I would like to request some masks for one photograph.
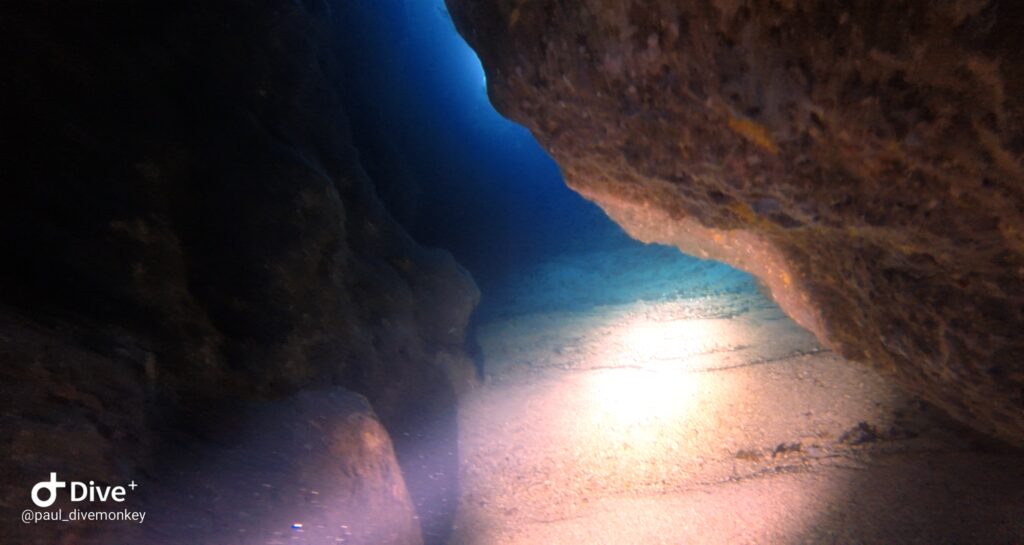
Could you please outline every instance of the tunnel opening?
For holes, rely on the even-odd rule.
[[[882,529],[906,520],[933,527],[926,534],[943,537],[960,532],[912,506],[901,510],[866,496],[873,485],[894,476],[876,467],[863,481],[844,474],[866,455],[942,442],[934,411],[867,369],[852,368],[792,321],[773,303],[769,290],[750,275],[723,264],[687,256],[675,248],[636,242],[594,205],[566,187],[557,166],[527,130],[496,113],[488,99],[482,66],[452,24],[443,0],[428,2],[383,2],[357,9],[349,50],[353,52],[350,95],[358,145],[388,207],[419,242],[450,250],[481,287],[481,301],[472,318],[469,340],[483,384],[460,399],[459,504],[448,543],[478,545],[493,543],[625,543],[683,542],[694,543],[912,538]],[[927,504],[917,468],[905,463],[892,487]],[[959,482],[960,477],[947,473],[931,484]],[[843,509],[846,501],[863,502],[863,507]]]
[[[356,145],[389,210],[421,244],[449,250],[471,274],[483,293],[474,315],[476,322],[537,312],[585,310],[604,305],[649,300],[669,300],[727,293],[751,293],[759,289],[751,276],[723,264],[691,257],[667,246],[641,243],[629,236],[598,207],[567,187],[558,166],[524,127],[500,115],[490,103],[486,93],[486,77],[476,55],[457,32],[442,0],[417,3],[398,1],[370,5],[354,4],[344,15],[346,34],[348,99],[354,120]]]
[[[489,104],[484,72],[476,56],[455,29],[443,1],[415,3],[399,2],[351,6],[345,16],[349,52],[347,88],[357,141],[363,159],[389,209],[420,243],[448,250],[470,272],[483,292],[476,319],[517,312],[515,305],[526,303],[513,292],[516,280],[534,274],[531,269],[560,257],[618,250],[637,252],[646,246],[632,240],[596,207],[565,186],[557,166],[526,129],[502,116]],[[549,299],[559,305],[593,304],[600,291],[581,297],[588,291],[576,282],[570,294],[552,293]],[[679,253],[651,249],[651,253],[667,263]],[[619,289],[646,289],[641,282],[623,282]],[[595,265],[601,266],[601,259],[594,255]],[[545,304],[535,298],[533,304]]]
[[[636,543],[815,542],[873,539],[907,541],[925,534],[939,540],[965,533],[920,508],[935,486],[960,486],[962,465],[922,486],[920,468],[900,459],[899,470],[870,468],[864,457],[942,444],[946,419],[870,370],[851,367],[791,320],[773,303],[770,290],[750,275],[726,265],[689,256],[672,247],[636,242],[594,205],[566,187],[558,167],[526,129],[496,113],[488,99],[482,66],[452,24],[443,1],[379,3],[361,12],[351,51],[359,52],[352,100],[358,144],[387,204],[414,237],[424,244],[449,249],[482,289],[468,338],[483,385],[460,399],[459,506],[447,543],[470,545],[497,543]],[[912,501],[899,510],[869,492],[884,481]],[[912,519],[915,537],[890,528]],[[850,467],[867,468],[868,478],[850,478]]]
[[[482,295],[469,325],[467,344],[481,382],[497,383],[520,368],[538,372],[554,368],[616,368],[625,375],[599,378],[591,388],[595,401],[582,409],[599,415],[613,412],[650,423],[660,408],[670,408],[673,395],[692,390],[695,383],[660,367],[651,358],[679,337],[657,328],[659,321],[686,312],[692,320],[744,314],[750,306],[772,308],[751,276],[726,265],[685,255],[675,248],[641,243],[631,238],[600,209],[566,186],[558,166],[525,128],[501,116],[489,102],[482,65],[453,25],[443,1],[415,2],[396,0],[372,3],[352,2],[339,17],[345,31],[345,94],[361,159],[387,208],[418,242],[450,251],[472,276]],[[422,476],[415,462],[424,448],[420,441],[405,443],[400,436],[395,445],[429,542],[448,543],[447,526],[457,523],[445,519],[445,509],[435,509],[437,478]],[[568,357],[573,338],[593,335],[593,322],[637,312],[649,315],[618,326],[630,339],[626,348],[578,361]],[[726,340],[690,337],[693,352],[726,350]],[[811,350],[815,344],[803,336],[792,346],[782,346],[760,357],[777,357],[786,350]],[[574,326],[554,331],[549,322],[556,316],[566,316]],[[460,475],[469,467],[460,441]],[[579,411],[581,407],[552,407],[552,411]],[[460,426],[476,427],[481,424],[460,421]],[[622,403],[595,400],[604,396]],[[458,486],[467,495],[463,476]],[[660,433],[657,425],[647,435]]]

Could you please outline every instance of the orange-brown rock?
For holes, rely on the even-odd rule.
[[[675,245],[687,252],[725,261],[758,275],[788,314],[846,357],[874,365],[967,423],[1015,442],[1024,442],[1024,145],[1021,6],[999,1],[868,2],[842,8],[833,3],[810,1],[665,1],[447,0],[455,22],[483,60],[493,103],[505,115],[528,126],[561,165],[569,185],[596,203],[638,239]]]

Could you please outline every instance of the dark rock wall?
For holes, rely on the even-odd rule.
[[[4,435],[14,437],[27,421],[40,438],[57,429],[83,434],[80,441],[15,444],[2,454],[5,471],[22,474],[21,463],[86,472],[71,461],[93,448],[119,480],[138,474],[165,430],[178,427],[184,407],[199,419],[224,399],[277,399],[307,388],[339,384],[366,396],[392,436],[407,479],[414,503],[433,514],[422,518],[428,543],[444,537],[456,493],[455,394],[471,380],[471,366],[463,356],[464,328],[479,295],[474,284],[447,253],[418,246],[384,209],[351,141],[342,95],[339,6],[336,2],[224,1],[187,4],[155,2],[10,2],[0,8],[0,62],[6,69],[0,85],[0,150],[3,166],[0,194],[0,295],[12,322],[68,345],[68,358],[8,350],[2,364],[7,378],[2,414]],[[10,480],[2,504],[18,509],[29,500],[23,482]],[[18,332],[0,338],[13,343]]]
[[[561,165],[570,186],[597,203],[637,239],[674,244],[689,252],[724,260],[759,275],[789,314],[847,357],[874,364],[967,423],[1016,442],[1024,441],[1024,145],[1021,6],[1015,2],[991,1],[830,3],[813,1],[661,1],[447,0],[455,22],[484,61],[492,101],[502,113],[528,126]]]

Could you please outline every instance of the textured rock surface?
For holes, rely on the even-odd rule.
[[[816,1],[757,2],[589,1],[568,4],[551,0],[447,0],[455,22],[483,59],[492,100],[501,113],[527,125],[559,162],[571,187],[599,204],[637,239],[674,244],[685,251],[728,262],[759,275],[787,313],[845,356],[877,366],[970,425],[1024,443],[1024,192],[1021,41],[1019,6],[1006,1],[868,2],[842,9]]]
[[[422,532],[387,433],[363,397],[339,388],[320,392],[304,392],[283,401],[265,402],[224,401],[190,409],[190,419],[178,426],[153,429],[153,421],[139,408],[145,406],[145,387],[138,383],[139,376],[117,359],[100,356],[65,340],[72,331],[37,327],[6,314],[0,318],[5,342],[2,372],[5,411],[0,422],[0,437],[5,444],[0,533],[5,542],[29,545],[126,543],[168,545],[220,542],[261,545],[269,542],[334,543],[338,538],[353,544],[423,545]],[[21,510],[33,507],[27,492],[53,470],[64,480],[91,480],[116,486],[137,482],[123,503],[72,503],[62,494],[51,509],[94,511],[132,510],[147,513],[142,523],[92,522],[20,524]],[[34,362],[26,367],[10,364],[26,360]],[[301,532],[291,527],[294,523],[302,524]]]
[[[1,331],[6,348],[1,367],[11,380],[1,401],[5,438],[22,438],[1,456],[4,472],[39,480],[56,465],[74,474],[70,478],[126,481],[146,468],[165,431],[179,426],[182,407],[212,407],[226,399],[279,399],[308,387],[338,384],[366,396],[391,434],[428,542],[442,540],[456,500],[455,395],[472,371],[462,352],[464,326],[478,296],[472,281],[446,253],[419,247],[384,210],[352,144],[342,101],[338,2],[221,1],[182,6],[163,3],[63,2],[7,3],[0,10],[0,61],[5,66],[0,107],[3,178],[0,191],[0,296],[14,329]],[[20,481],[6,481],[2,505],[20,510],[29,499]],[[15,346],[25,330],[39,330],[43,339],[31,347]],[[63,356],[50,350],[59,341]]]
[[[268,543],[344,543],[364,545],[423,545],[420,528],[387,434],[364,399],[341,389],[303,393],[283,402],[219,406],[195,431],[219,430],[198,440],[191,434],[178,452],[168,453],[152,480],[140,484],[141,505],[149,514],[132,543],[187,544],[210,542],[261,545]]]

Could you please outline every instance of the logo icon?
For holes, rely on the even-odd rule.
[[[66,483],[62,481],[57,481],[57,473],[51,472],[49,481],[42,481],[36,484],[32,489],[31,494],[32,500],[37,507],[44,508],[49,507],[56,501],[58,489],[66,487]],[[40,498],[40,492],[43,488],[48,491],[48,496],[45,501]]]

